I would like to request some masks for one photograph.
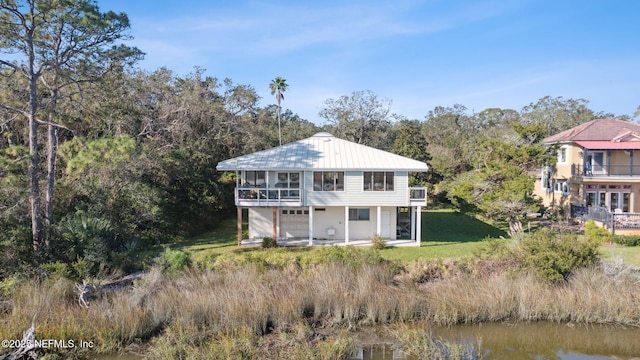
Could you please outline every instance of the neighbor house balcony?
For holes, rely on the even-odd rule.
[[[426,206],[427,204],[427,189],[424,187],[410,187],[409,189],[408,187],[409,193],[409,205],[412,206]]]
[[[640,178],[640,164],[610,165],[594,165],[572,164],[571,171],[572,175],[588,178],[615,177],[636,177]]]
[[[297,188],[282,188],[246,187],[242,187],[235,190],[235,200],[236,206],[244,206],[249,207],[262,206],[266,206],[270,207],[275,206],[288,206],[295,207],[302,206],[301,189]]]

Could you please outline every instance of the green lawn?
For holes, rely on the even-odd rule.
[[[411,261],[420,258],[440,259],[449,258],[460,258],[472,255],[486,237],[508,237],[504,230],[470,216],[464,215],[452,210],[430,210],[422,213],[422,238],[421,247],[403,247],[389,248],[382,250],[381,255],[387,259],[402,262]],[[261,248],[248,246],[238,247],[236,235],[236,218],[220,219],[215,230],[190,238],[164,245],[172,249],[187,250],[193,255],[194,260],[225,253],[240,253],[261,251]],[[604,259],[613,259],[622,258],[625,264],[640,266],[640,247],[628,247],[607,244],[602,246],[602,254]],[[279,249],[279,252],[287,252],[312,256],[318,252],[319,247],[306,248],[293,248]]]
[[[481,242],[488,237],[496,238],[502,236],[507,237],[506,233],[502,230],[472,217],[450,210],[433,210],[422,213],[422,239],[420,248],[409,247],[405,248],[391,248],[383,250],[382,255],[390,260],[407,261],[423,258],[458,258],[471,255]]]
[[[600,248],[603,259],[608,260],[615,261],[621,258],[626,265],[640,266],[640,247],[628,247],[615,244],[605,244]]]
[[[389,248],[382,251],[382,257],[403,262],[423,258],[458,258],[472,254],[482,240],[487,237],[507,236],[502,230],[469,216],[463,215],[451,210],[424,211],[422,218],[422,244],[420,248],[414,247],[405,247]],[[215,254],[234,252],[239,253],[243,252],[260,251],[259,247],[237,247],[237,239],[236,218],[221,219],[215,230],[190,238],[164,245],[173,249],[186,250],[190,252],[196,260]],[[313,253],[315,248],[306,248],[304,253]],[[300,252],[300,249],[290,248],[290,252]]]

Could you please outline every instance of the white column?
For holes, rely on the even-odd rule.
[[[311,206],[309,206],[309,246],[312,246],[313,244],[313,207]]]
[[[411,240],[416,240],[416,236],[415,238],[416,232],[416,215],[414,206],[409,208],[410,214],[411,232],[410,234]]]
[[[381,225],[381,206],[377,206],[377,219],[376,232],[378,236],[381,236],[382,232]]]
[[[344,225],[345,239],[345,243],[348,244],[349,242],[349,206],[345,206]]]
[[[417,246],[420,246],[421,240],[421,211],[422,207],[421,206],[417,206],[416,223],[416,242]]]

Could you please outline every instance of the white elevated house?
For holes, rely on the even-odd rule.
[[[428,168],[426,163],[334,137],[330,133],[322,132],[302,140],[220,162],[217,166],[218,171],[236,171],[235,202],[238,210],[238,243],[242,241],[242,214],[244,208],[248,209],[248,241],[271,237],[282,243],[317,245],[336,243],[349,244],[365,243],[376,234],[386,239],[389,244],[399,244],[420,245],[421,231],[421,210],[426,204],[426,189],[422,187],[409,187],[409,172],[426,172]]]

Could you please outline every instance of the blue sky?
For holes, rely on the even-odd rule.
[[[632,115],[640,104],[640,1],[618,0],[510,1],[397,0],[389,1],[367,0],[288,1],[202,0],[99,0],[100,9],[128,13],[134,40],[129,42],[147,54],[140,67],[150,71],[165,66],[180,76],[190,74],[196,65],[205,69],[206,75],[253,86],[261,97],[260,106],[276,103],[267,85],[277,76],[284,77],[289,85],[282,106],[317,124],[324,122],[317,114],[327,99],[367,89],[392,102],[392,111],[410,118],[423,120],[426,114],[436,106],[465,105],[471,113],[494,107],[517,110],[547,95],[588,100],[590,109],[621,115]]]

